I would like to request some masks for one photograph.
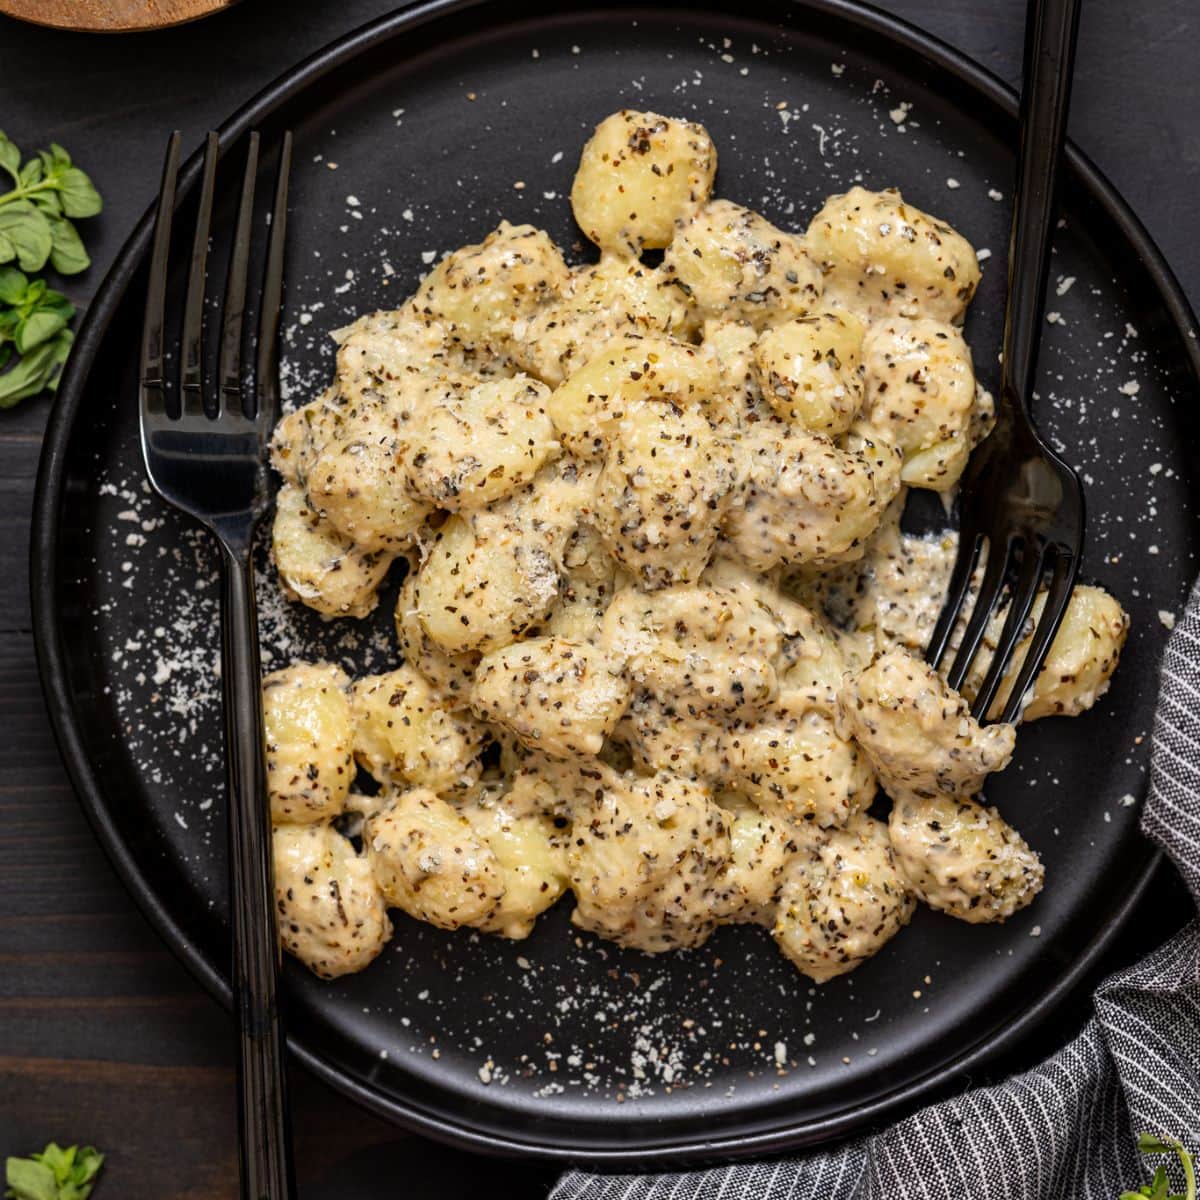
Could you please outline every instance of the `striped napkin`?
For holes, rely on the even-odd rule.
[[[1077,1038],[1040,1066],[992,1087],[977,1089],[927,1108],[870,1137],[802,1157],[659,1175],[595,1175],[572,1169],[561,1177],[549,1200],[1112,1200],[1147,1179],[1148,1169],[1136,1150],[1135,1135],[1144,1131],[1182,1138],[1193,1151],[1200,1149],[1200,921],[1196,921],[1140,963],[1107,979],[1094,994],[1095,1014]],[[1167,852],[1200,903],[1200,582],[1167,646],[1154,728],[1150,787],[1141,829]]]

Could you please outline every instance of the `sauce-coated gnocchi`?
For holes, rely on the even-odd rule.
[[[834,195],[800,232],[713,194],[718,150],[700,124],[626,109],[602,121],[582,151],[570,205],[599,261],[571,265],[545,231],[507,223],[438,263],[400,309],[368,315],[340,332],[333,386],[278,422],[271,453],[280,476],[273,554],[284,592],[328,617],[363,617],[394,560],[409,565],[394,608],[398,653],[389,670],[351,680],[337,664],[297,663],[264,680],[266,750],[283,946],[325,978],[365,968],[390,936],[389,907],[436,926],[527,938],[540,915],[570,891],[577,928],[650,953],[699,945],[723,922],[760,926],[799,970],[819,983],[858,967],[908,923],[918,902],[969,923],[1001,921],[1032,901],[1044,882],[1039,856],[980,792],[1013,755],[1014,727],[976,722],[969,711],[1005,615],[998,611],[961,696],[922,657],[956,549],[955,534],[915,538],[899,524],[907,488],[951,493],[993,414],[960,326],[981,274],[966,238],[891,190]],[[1083,712],[1107,689],[1129,624],[1118,602],[1098,588],[1081,585],[1025,707],[1025,719]]]

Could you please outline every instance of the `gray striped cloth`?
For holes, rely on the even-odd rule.
[[[1078,1037],[1046,1062],[997,1086],[974,1090],[930,1107],[871,1137],[803,1157],[660,1175],[595,1175],[573,1170],[561,1177],[549,1200],[1111,1200],[1148,1179],[1147,1165],[1136,1152],[1135,1133],[1148,1132],[1179,1137],[1200,1150],[1200,922],[1194,921],[1175,938],[1140,963],[1105,980],[1094,997],[1095,1014]],[[1142,818],[1143,831],[1165,849],[1200,902],[1200,582],[1166,648],[1154,730],[1150,789]]]

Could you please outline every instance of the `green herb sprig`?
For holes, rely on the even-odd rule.
[[[11,1200],[88,1200],[105,1157],[91,1146],[62,1148],[51,1141],[43,1151],[26,1158],[9,1157],[6,1161],[6,1190],[4,1195]]]
[[[1178,1159],[1184,1175],[1186,1189],[1184,1193],[1173,1193],[1166,1168],[1160,1165],[1156,1170],[1150,1184],[1142,1185],[1137,1191],[1124,1191],[1117,1200],[1191,1200],[1197,1200],[1196,1174],[1192,1156],[1179,1140],[1144,1133],[1138,1136],[1138,1149],[1143,1154],[1174,1154]]]
[[[68,325],[75,314],[75,307],[63,294],[50,289],[42,279],[31,280],[15,266],[0,267],[0,408],[8,408],[25,398],[56,387],[59,373],[74,340]],[[22,356],[7,370],[15,354]]]
[[[102,210],[102,199],[85,172],[74,165],[68,152],[56,143],[23,162],[22,151],[0,131],[0,171],[8,174],[13,185],[7,192],[0,192],[0,264],[16,261],[24,272],[40,271],[48,262],[62,275],[78,274],[90,265],[90,260],[72,220],[96,215]],[[5,182],[0,174],[0,187]]]
[[[68,326],[76,311],[68,298],[29,275],[49,265],[62,275],[78,274],[91,264],[73,220],[93,216],[101,211],[102,199],[85,172],[75,165],[67,151],[55,143],[26,160],[17,145],[0,131],[0,409],[12,407],[21,400],[55,388],[74,339]]]

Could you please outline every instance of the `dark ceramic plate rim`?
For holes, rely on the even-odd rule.
[[[40,675],[54,733],[70,777],[87,816],[112,863],[144,914],[177,956],[210,993],[230,1007],[229,981],[170,915],[118,833],[85,749],[68,680],[61,627],[56,620],[59,513],[68,442],[89,373],[115,312],[149,246],[152,209],[140,219],[86,312],[49,420],[36,483],[31,538],[31,586],[34,633]],[[1032,1005],[958,1057],[875,1100],[828,1117],[752,1135],[731,1133],[715,1139],[682,1136],[667,1143],[633,1139],[619,1147],[544,1145],[518,1135],[504,1136],[472,1127],[470,1119],[449,1120],[397,1102],[325,1059],[318,1049],[289,1037],[290,1050],[315,1074],[367,1108],[416,1131],[477,1151],[573,1160],[585,1157],[596,1164],[640,1163],[644,1165],[748,1156],[843,1136],[914,1106],[917,1101],[1012,1047],[1049,1015],[1091,969],[1127,920],[1149,884],[1162,855],[1147,850],[1145,864],[1107,922],[1060,977]],[[329,71],[404,31],[486,0],[434,0],[404,8],[359,28],[297,65],[244,105],[219,129],[223,142],[236,138]],[[948,45],[897,18],[855,0],[794,0],[795,10],[855,25],[925,60],[1012,117],[1017,110],[1016,95],[993,74]],[[1105,177],[1075,146],[1067,147],[1068,164],[1077,181],[1137,255],[1178,335],[1193,374],[1200,380],[1200,346],[1194,337],[1195,319],[1177,280],[1143,226]],[[183,169],[185,187],[199,174],[198,151]]]

